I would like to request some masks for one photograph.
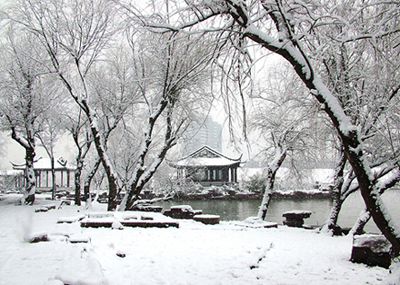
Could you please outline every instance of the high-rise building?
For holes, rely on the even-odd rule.
[[[189,154],[206,145],[219,152],[221,152],[222,148],[222,125],[215,121],[210,117],[205,118],[205,119],[197,121],[193,121],[187,130],[185,134],[186,144],[184,148],[185,154]]]

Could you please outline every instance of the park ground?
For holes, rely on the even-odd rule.
[[[60,201],[47,201],[44,195],[38,195],[35,205],[31,206],[18,205],[19,194],[0,195],[0,284],[28,284],[32,285],[67,284],[197,284],[341,284],[379,284],[389,276],[389,270],[351,262],[352,236],[333,237],[310,230],[291,228],[281,225],[277,228],[257,229],[239,226],[234,222],[222,222],[217,225],[207,225],[191,220],[178,220],[180,228],[134,228],[126,227],[122,229],[102,228],[82,228],[79,222],[67,223],[56,223],[61,219],[71,221],[88,213],[105,211],[106,205],[94,203],[91,210],[85,210],[84,206],[64,205],[58,210]],[[34,212],[40,205],[56,204],[56,208],[45,212]],[[50,241],[33,243],[28,242],[29,238],[46,235]],[[157,219],[163,219],[159,213],[145,213]],[[73,240],[89,241],[86,243],[72,243]]]

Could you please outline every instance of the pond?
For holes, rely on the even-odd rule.
[[[252,216],[256,216],[261,200],[178,200],[163,202],[157,204],[166,209],[174,205],[189,205],[196,210],[203,210],[203,214],[216,214],[220,216],[222,221],[240,221]],[[314,212],[309,219],[304,220],[306,224],[321,225],[326,221],[332,207],[332,203],[330,199],[295,199],[291,198],[281,199],[277,199],[273,198],[270,203],[267,214],[266,220],[282,224],[283,220],[282,213],[286,211],[295,210],[305,210]],[[344,204],[340,214],[338,224],[342,227],[352,227],[363,207],[364,203],[360,193],[354,193],[348,197]],[[389,190],[383,195],[383,199],[392,217],[400,224],[400,190]],[[368,232],[372,232],[379,233],[379,230],[371,220],[364,229]]]

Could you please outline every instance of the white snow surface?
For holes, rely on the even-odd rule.
[[[82,206],[66,206],[46,212],[34,212],[35,207],[15,205],[22,196],[16,194],[0,195],[0,284],[111,284],[241,284],[245,285],[258,284],[378,284],[389,275],[389,271],[379,267],[368,267],[362,264],[355,264],[349,261],[351,255],[352,237],[333,237],[308,230],[283,226],[276,228],[250,228],[235,226],[235,222],[222,222],[217,225],[207,225],[191,220],[179,220],[180,228],[133,228],[125,227],[122,231],[109,228],[81,228],[79,222],[57,224],[60,217],[75,217],[87,213]],[[87,237],[88,243],[70,243],[66,238],[52,239],[48,242],[30,243],[24,242],[24,237],[35,232],[45,232],[52,236],[80,236]],[[98,213],[106,210],[106,205],[94,203],[92,209]],[[47,202],[42,195],[37,195],[36,205]],[[135,212],[127,212],[120,215],[130,214]]]
[[[189,205],[178,205],[176,206],[172,206],[171,209],[181,209],[183,211],[191,211],[193,210],[191,206]]]
[[[176,165],[179,166],[188,166],[186,165],[195,166],[227,166],[235,164],[239,163],[238,162],[237,160],[232,160],[222,157],[215,158],[201,157],[198,157],[194,158],[190,158],[183,160],[177,162]]]
[[[283,213],[283,215],[286,214],[290,214],[303,215],[310,214],[311,216],[312,212],[311,211],[297,210],[290,210],[292,211],[287,211]]]

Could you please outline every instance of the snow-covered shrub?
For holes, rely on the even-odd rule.
[[[264,191],[264,187],[266,180],[265,176],[261,174],[256,174],[252,176],[247,180],[243,182],[243,190],[245,190],[246,192],[255,193],[259,193],[257,192],[263,193]]]

